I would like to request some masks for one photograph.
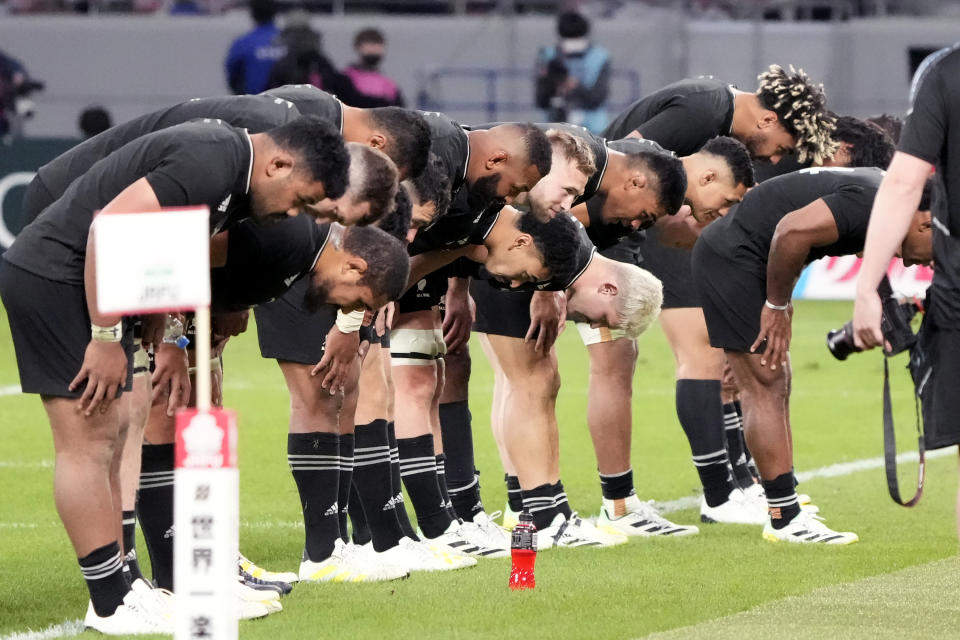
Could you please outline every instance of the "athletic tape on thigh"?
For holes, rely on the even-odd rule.
[[[391,364],[399,365],[425,366],[442,357],[446,350],[441,329],[418,329],[398,328],[391,331]]]
[[[585,345],[612,342],[618,339],[626,337],[624,331],[620,329],[612,329],[605,327],[593,327],[589,324],[580,322],[575,323],[582,340]]]

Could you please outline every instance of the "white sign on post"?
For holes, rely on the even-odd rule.
[[[96,242],[97,305],[101,313],[137,313],[204,307],[210,305],[209,268],[209,213],[206,207],[175,209],[159,212],[129,214],[123,213],[105,213],[96,216],[91,229]]]
[[[175,639],[235,640],[238,636],[238,605],[235,587],[237,576],[239,504],[236,459],[236,420],[231,411],[211,410],[210,349],[209,211],[205,207],[176,209],[145,213],[109,213],[97,215],[91,229],[96,242],[97,306],[103,314],[132,314],[193,309],[196,313],[196,409],[177,412],[176,467],[174,482],[174,584],[177,606],[175,625]]]

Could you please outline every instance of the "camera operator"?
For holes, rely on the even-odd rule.
[[[31,93],[43,89],[43,83],[32,79],[21,62],[0,50],[0,136],[4,136],[12,131],[16,135],[19,121],[33,116],[34,104],[27,98]]]
[[[914,76],[910,95],[911,107],[902,131],[899,147],[878,192],[869,228],[862,267],[858,281],[853,323],[857,346],[868,349],[884,344],[881,328],[881,304],[875,289],[887,267],[897,245],[904,236],[926,180],[934,168],[937,174],[938,194],[934,215],[934,277],[927,294],[926,315],[920,332],[933,373],[922,395],[926,448],[945,447],[960,443],[960,395],[956,391],[956,381],[960,376],[960,156],[960,42],[930,55],[921,65]],[[960,498],[958,494],[958,534],[960,530]]]
[[[585,17],[575,12],[565,12],[558,17],[557,30],[560,38],[558,47],[542,47],[538,54],[536,87],[536,106],[545,110],[545,122],[566,122],[582,126],[597,134],[601,133],[607,125],[607,111],[605,106],[609,93],[610,55],[606,49],[591,42],[588,38],[590,25]]]
[[[856,254],[863,248],[871,208],[884,172],[877,168],[835,168],[809,168],[765,181],[747,193],[741,203],[704,229],[692,253],[693,277],[698,286],[711,346],[724,349],[742,395],[746,441],[759,469],[767,499],[769,518],[763,530],[764,540],[800,543],[849,544],[858,541],[856,533],[831,531],[819,518],[800,508],[795,488],[789,405],[791,374],[788,355],[793,311],[790,298],[793,285],[805,265],[821,257]],[[926,188],[922,202],[912,208],[910,226],[898,252],[907,264],[929,262],[932,254],[929,205],[930,189]]]

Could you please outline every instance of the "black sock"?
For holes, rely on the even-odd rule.
[[[339,458],[339,435],[324,432],[288,433],[288,462],[299,493],[304,518],[306,559],[317,562],[327,559],[333,552],[336,539],[340,537],[338,495],[340,467]]]
[[[449,493],[454,510],[457,516],[464,521],[473,521],[474,516],[484,511],[484,507],[481,500],[479,482],[479,473],[468,483],[461,486],[452,486],[450,477],[447,480]]]
[[[795,480],[793,472],[787,472],[770,481],[763,481],[763,485],[766,495],[771,522],[774,529],[780,529],[786,526],[796,516],[801,512],[795,489]]]
[[[721,396],[721,382],[717,380],[703,380],[679,379],[676,385],[676,406],[678,418],[690,444],[694,464],[700,477],[707,505],[713,507],[726,502],[735,487],[728,463],[723,424],[723,412]]]
[[[428,539],[438,537],[446,531],[452,521],[452,517],[447,509],[447,502],[440,490],[434,452],[433,434],[427,434],[419,437],[397,439],[400,459],[400,470],[403,482],[413,503],[419,526]]]
[[[395,425],[393,421],[387,421],[387,432],[390,451],[391,487],[393,495],[395,515],[400,526],[405,536],[415,540],[419,539],[409,518],[402,490],[402,483],[400,470],[398,445],[395,433]]]
[[[78,561],[87,584],[94,609],[97,615],[101,617],[111,616],[122,603],[130,588],[123,574],[123,558],[119,544],[115,541],[93,551]]]
[[[484,510],[480,496],[474,457],[472,433],[472,418],[467,401],[439,404],[439,414],[444,452],[446,459],[446,484],[456,515],[466,521],[472,521],[474,515]]]
[[[352,484],[348,506],[348,512],[350,524],[351,539],[354,545],[363,545],[369,543],[372,539],[371,531],[362,501],[359,495],[356,482],[357,472],[356,466]]]
[[[573,514],[571,507],[569,505],[567,497],[561,481],[559,481],[551,486],[552,494],[553,494],[555,507],[559,513],[563,514],[565,518],[569,519]]]
[[[742,421],[737,411],[734,403],[723,404],[724,424],[727,446],[728,458],[732,467],[735,479],[741,488],[747,488],[755,482],[747,464],[742,428]]]
[[[155,445],[143,444],[141,452],[141,467],[139,493],[136,512],[151,561],[152,577],[157,586],[169,590],[173,589],[174,501],[174,443]]]
[[[542,484],[530,490],[522,490],[522,496],[523,506],[522,510],[531,514],[534,525],[538,530],[542,530],[550,526],[559,511],[554,499],[554,485],[548,484]]]
[[[354,510],[362,511],[368,524],[367,540],[372,539],[374,550],[383,551],[396,545],[405,534],[396,516],[396,501],[391,482],[390,451],[386,420],[376,420],[368,424],[355,426],[355,465],[353,483],[356,492],[352,497],[350,506],[352,520]],[[357,521],[353,519],[354,527],[354,541],[357,542]]]
[[[138,579],[142,579],[143,575],[140,569],[136,552],[136,511],[122,511],[123,542],[124,560],[124,573],[130,583]]]
[[[445,469],[446,458],[444,453],[435,456],[435,461],[437,472],[438,487],[445,502],[447,511],[452,519],[458,519],[454,509],[447,485]]]
[[[620,473],[607,475],[600,473],[599,476],[603,498],[610,500],[624,499],[636,494],[633,483],[633,473],[632,468]]]
[[[339,450],[340,468],[338,482],[338,506],[339,510],[338,521],[341,539],[346,543],[350,541],[347,522],[354,464],[354,434],[341,434],[339,438]]]
[[[524,506],[518,476],[505,474],[504,477],[507,489],[508,505],[511,510],[517,513],[523,511]]]

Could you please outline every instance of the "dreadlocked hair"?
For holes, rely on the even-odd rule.
[[[758,98],[764,107],[776,113],[787,132],[797,139],[796,152],[801,163],[809,159],[818,164],[835,153],[840,144],[830,138],[835,126],[835,120],[825,109],[825,95],[821,84],[814,85],[805,72],[790,65],[788,71],[777,65],[771,65],[768,70],[759,75]]]

